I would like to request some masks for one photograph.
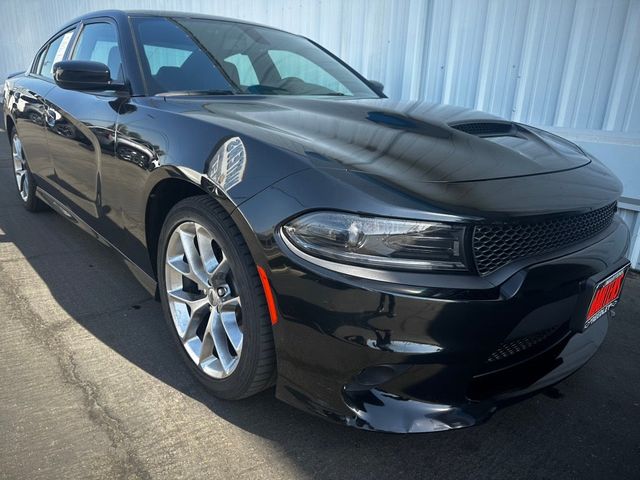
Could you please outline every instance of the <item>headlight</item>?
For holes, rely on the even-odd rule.
[[[371,217],[335,212],[314,212],[300,216],[282,227],[284,235],[295,247],[312,256],[336,262],[359,265],[367,267],[425,271],[438,270],[467,270],[463,248],[465,227],[452,224]]]

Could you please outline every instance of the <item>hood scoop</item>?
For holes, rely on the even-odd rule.
[[[488,121],[474,121],[472,122],[458,122],[449,124],[450,127],[468,134],[480,137],[507,136],[516,136],[518,132],[518,127],[514,124],[510,122]]]

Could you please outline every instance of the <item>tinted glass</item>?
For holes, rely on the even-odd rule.
[[[135,19],[135,28],[138,42],[144,55],[143,69],[146,70],[147,83],[151,94],[156,94],[166,92],[212,90],[229,91],[232,87],[220,72],[209,52],[200,47],[190,34],[178,24],[166,18],[150,17]]]
[[[192,53],[192,51],[178,48],[173,48],[161,46],[148,45],[144,45],[144,51],[149,67],[151,74],[155,76],[162,67],[174,67],[178,68],[182,66]]]
[[[32,67],[30,71],[32,73],[38,73],[40,69],[40,65],[46,53],[46,50],[41,50],[36,56],[33,62]]]
[[[42,57],[38,69],[39,74],[48,78],[53,78],[53,67],[55,63],[64,59],[64,55],[73,34],[73,30],[61,35],[51,42],[46,52]]]
[[[134,18],[139,41],[143,44],[153,93],[165,90],[210,90],[221,89],[221,70],[237,91],[250,94],[352,96],[362,98],[374,98],[378,97],[365,82],[339,61],[305,38],[268,28],[220,20],[183,18]],[[197,62],[191,56],[185,59],[166,50],[179,49],[198,57],[198,66],[204,73],[200,74],[189,64]]]
[[[257,76],[250,59],[247,55],[238,53],[230,56],[224,59],[223,65],[227,65],[227,70],[237,72],[237,79],[234,80],[237,85],[245,86],[254,85],[259,83]],[[230,75],[233,81],[235,75]]]
[[[352,95],[351,91],[331,74],[330,74],[319,65],[297,53],[289,51],[272,49],[268,51],[269,56],[282,79],[294,79],[312,85],[323,87],[333,92],[348,95]]]
[[[81,32],[73,54],[71,59],[100,62],[108,66],[110,70],[112,79],[120,81],[123,79],[121,57],[118,43],[116,27],[112,24],[108,23],[92,23],[84,26]]]

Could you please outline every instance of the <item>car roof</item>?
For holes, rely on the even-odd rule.
[[[199,13],[171,11],[153,10],[120,10],[112,9],[110,10],[103,10],[90,12],[73,19],[58,29],[59,31],[81,21],[101,17],[110,17],[123,20],[133,16],[161,17],[178,18],[194,18],[215,20],[262,27],[285,32],[280,29],[266,25],[232,18],[217,16]]]

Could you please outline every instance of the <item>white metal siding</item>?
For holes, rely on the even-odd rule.
[[[2,7],[4,21],[0,36],[0,76],[24,68],[36,50],[60,24],[85,12],[109,8],[141,8],[201,12],[249,20],[274,26],[310,37],[331,50],[369,78],[384,82],[386,94],[393,98],[420,99],[466,106],[486,111],[522,122],[561,129],[570,136],[572,129],[624,137],[624,149],[614,140],[605,142],[607,146],[599,155],[625,182],[625,195],[637,202],[640,198],[640,116],[640,0],[218,0],[214,1],[196,0],[4,0]],[[638,211],[626,210],[623,216],[636,235],[634,263],[639,268]]]

